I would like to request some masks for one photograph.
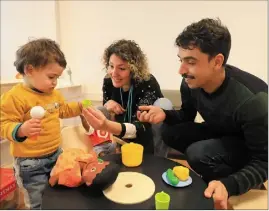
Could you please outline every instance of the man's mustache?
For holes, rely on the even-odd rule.
[[[190,75],[188,75],[185,73],[183,74],[182,75],[183,78],[195,79],[195,77]]]

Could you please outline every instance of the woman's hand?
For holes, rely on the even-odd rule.
[[[107,101],[104,105],[109,112],[112,112],[118,115],[123,113],[125,112],[125,108],[124,110],[121,105],[113,100],[108,100],[110,101]]]
[[[90,125],[96,130],[101,130],[109,132],[115,135],[120,135],[122,131],[122,126],[120,123],[111,121],[106,118],[102,112],[93,108],[89,107],[90,108],[83,109],[82,113],[87,121],[89,125]]]
[[[89,129],[90,128],[88,123],[83,115],[80,115],[81,121],[84,128],[88,133]]]
[[[106,131],[107,127],[107,123],[108,121],[102,112],[93,108],[90,107],[88,108],[83,109],[82,113],[89,125],[91,125],[94,129],[98,130],[102,130]]]

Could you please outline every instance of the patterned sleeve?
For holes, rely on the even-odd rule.
[[[150,77],[150,80],[143,83],[141,87],[140,94],[138,101],[138,106],[145,105],[153,105],[153,104],[158,98],[162,98],[163,96],[162,92],[161,91],[160,86],[156,79],[152,74]]]
[[[103,81],[103,85],[102,89],[103,95],[103,105],[108,101],[111,99],[112,95],[113,86],[112,83],[111,78],[109,78],[105,77]]]

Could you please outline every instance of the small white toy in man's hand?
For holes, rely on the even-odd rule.
[[[167,110],[172,110],[173,108],[172,102],[168,99],[166,98],[160,98],[156,100],[153,105],[161,108]]]
[[[30,115],[32,118],[33,119],[42,119],[44,117],[45,113],[46,112],[44,108],[40,106],[34,106],[30,111]],[[37,137],[38,136],[34,136],[32,137],[31,138],[31,139],[35,139],[36,141]]]
[[[42,119],[44,117],[45,113],[45,111],[43,107],[39,106],[34,106],[30,111],[30,116],[35,119]]]

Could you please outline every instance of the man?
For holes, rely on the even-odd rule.
[[[258,78],[233,66],[226,64],[231,46],[231,37],[228,29],[218,20],[204,19],[186,27],[182,33],[177,37],[175,42],[178,49],[178,56],[181,63],[179,71],[183,78],[181,86],[182,108],[178,111],[168,111],[152,106],[140,106],[137,119],[144,122],[157,123],[164,121],[163,141],[169,146],[186,154],[187,160],[191,167],[209,183],[205,193],[205,197],[213,197],[217,209],[227,209],[227,201],[229,196],[242,194],[266,181],[268,176],[268,85]],[[204,119],[204,123],[193,123],[198,111]]]

